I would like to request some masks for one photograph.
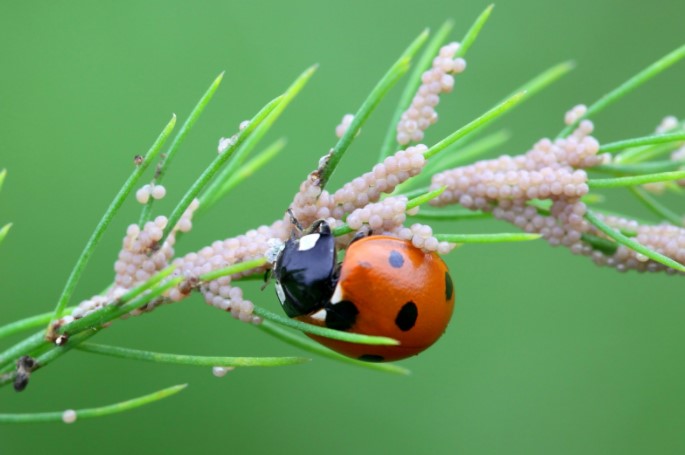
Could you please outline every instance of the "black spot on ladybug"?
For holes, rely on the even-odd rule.
[[[416,320],[418,316],[418,311],[417,307],[415,303],[410,301],[404,304],[398,313],[395,322],[398,328],[403,331],[407,331],[414,327]]]
[[[445,291],[446,299],[449,303],[453,295],[453,283],[451,278],[448,272],[445,272]]]
[[[365,354],[361,356],[358,359],[362,361],[373,362],[382,362],[384,361],[384,357],[379,355],[371,354]]]
[[[328,328],[345,331],[350,329],[355,324],[357,316],[359,312],[356,306],[353,302],[347,300],[343,300],[337,303],[326,306],[326,318],[325,323]]]
[[[404,259],[402,255],[402,254],[395,250],[392,250],[389,257],[389,262],[392,267],[395,268],[401,268],[404,263]]]

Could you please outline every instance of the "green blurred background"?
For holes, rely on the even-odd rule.
[[[403,378],[318,359],[304,366],[237,370],[218,380],[205,368],[152,365],[73,352],[35,376],[26,392],[0,391],[0,412],[47,411],[103,405],[179,383],[191,384],[181,395],[129,413],[67,425],[0,426],[0,454],[87,450],[100,454],[153,452],[316,453],[683,453],[685,449],[685,352],[683,278],[619,272],[595,267],[589,260],[539,243],[463,247],[447,257],[456,284],[458,305],[450,329],[434,348],[404,363],[414,374]],[[219,136],[227,136],[311,63],[321,64],[316,76],[269,135],[272,140],[287,135],[288,147],[272,164],[198,221],[176,251],[184,253],[279,217],[304,176],[335,141],[333,130],[344,113],[354,111],[380,76],[423,27],[437,28],[447,17],[455,19],[453,38],[458,39],[487,3],[479,1],[355,1],[175,2],[3,2],[0,15],[0,167],[10,170],[0,197],[0,225],[11,220],[15,225],[0,249],[0,324],[50,310],[88,236],[130,170],[132,156],[145,151],[174,111],[181,122],[217,73],[227,70],[222,87],[187,141],[167,178],[168,197],[156,207],[166,213],[214,155]],[[427,135],[429,144],[473,118],[535,74],[565,59],[576,59],[578,69],[495,125],[513,133],[512,141],[498,153],[522,153],[538,138],[559,132],[565,110],[579,102],[588,103],[683,42],[682,23],[685,3],[662,0],[647,3],[610,0],[545,1],[502,1],[468,56],[468,71],[457,79],[455,92],[438,106],[442,121]],[[151,350],[212,355],[296,355],[301,353],[210,307],[197,297],[112,326],[97,341]],[[680,64],[597,117],[597,136],[602,142],[648,134],[666,113],[683,117],[685,64]],[[129,200],[94,255],[75,295],[79,300],[97,293],[112,280],[112,265],[126,226],[137,219],[139,205]],[[370,168],[398,90],[380,107],[343,162],[331,185],[337,185]],[[648,218],[650,214],[629,199],[627,191],[607,192],[607,206]],[[511,227],[493,222],[434,226],[441,232],[511,231]],[[251,286],[245,292],[257,303],[277,309],[273,291]]]

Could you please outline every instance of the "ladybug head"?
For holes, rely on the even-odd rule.
[[[287,315],[293,317],[309,314],[323,307],[330,299],[334,291],[337,278],[336,270],[337,266],[336,262],[335,239],[331,232],[330,226],[323,220],[318,220],[298,237],[295,236],[287,241],[277,256],[273,269],[273,275],[276,281],[275,285],[278,297]]]

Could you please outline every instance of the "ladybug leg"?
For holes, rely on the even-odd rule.
[[[371,236],[373,231],[367,226],[365,226],[360,229],[354,236],[350,243],[351,244],[358,240],[359,240],[366,237]]]
[[[272,271],[271,269],[267,269],[264,274],[263,280],[264,282],[260,289],[262,291],[266,288],[270,281],[273,275]]]
[[[340,276],[340,274],[342,266],[342,262],[338,262],[335,267],[331,276],[333,289],[337,286]]]
[[[297,229],[293,229],[291,233],[291,238],[295,238],[297,236],[296,233],[301,233],[305,230],[304,229],[299,222],[293,213],[291,208],[286,209],[290,217],[291,222],[294,226]]]

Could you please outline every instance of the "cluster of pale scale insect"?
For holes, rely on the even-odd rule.
[[[425,130],[437,121],[438,117],[435,108],[439,102],[441,93],[448,93],[452,91],[454,84],[453,74],[461,74],[466,68],[466,61],[462,58],[453,58],[460,47],[459,43],[453,42],[441,48],[439,54],[433,61],[432,67],[422,75],[422,84],[413,99],[410,106],[402,115],[397,127],[397,142],[401,145],[405,145],[411,142],[419,142],[423,140]]]
[[[265,225],[235,237],[216,241],[198,251],[175,258],[173,247],[177,231],[187,232],[192,228],[191,217],[199,205],[195,200],[163,243],[159,245],[168,218],[160,216],[141,227],[135,224],[129,226],[115,268],[115,283],[107,293],[82,302],[62,323],[81,317],[114,301],[127,291],[143,283],[157,272],[172,264],[176,266],[174,274],[185,278],[185,282],[136,312],[148,311],[160,303],[180,301],[197,288],[209,304],[226,311],[241,321],[259,323],[260,319],[253,314],[254,307],[234,281],[244,275],[263,272],[270,267],[278,249],[293,233],[293,218],[305,227],[322,218],[333,228],[347,225],[354,231],[365,229],[407,240],[427,252],[447,253],[457,245],[437,240],[429,225],[407,224],[407,216],[415,214],[418,208],[407,210],[407,197],[391,195],[398,185],[419,174],[426,164],[426,145],[418,144],[399,151],[332,193],[321,188],[320,174],[328,161],[327,155],[301,185],[290,206],[290,212],[270,225]],[[526,232],[539,233],[553,246],[564,245],[576,254],[588,255],[598,264],[612,266],[620,270],[675,272],[621,245],[612,255],[592,249],[583,239],[584,234],[604,236],[585,220],[586,206],[580,199],[589,191],[585,169],[610,161],[610,155],[598,155],[599,143],[592,135],[593,123],[584,119],[569,137],[554,140],[542,139],[529,152],[519,156],[504,156],[441,172],[432,176],[431,189],[445,188],[444,192],[430,203],[437,206],[457,204],[469,209],[491,212],[495,217],[514,224]],[[425,128],[437,119],[434,109],[438,102],[438,94],[450,91],[454,85],[452,75],[464,71],[465,61],[454,57],[459,45],[452,43],[442,48],[431,69],[424,73],[421,87],[397,127],[397,142],[403,145],[421,140]],[[634,221],[604,215],[603,220],[613,228],[634,232],[636,241],[685,264],[685,229],[669,225],[643,226]],[[198,278],[207,272],[266,256],[271,262],[262,268],[201,283]],[[164,195],[159,186],[145,186],[138,192],[137,199],[142,203]],[[585,106],[576,106],[566,114],[565,123],[574,124],[585,112]],[[345,234],[336,238],[337,248],[346,249],[355,234]],[[353,121],[353,116],[345,116],[335,132],[340,137]],[[528,203],[535,200],[551,200],[551,207],[544,211]],[[235,136],[219,141],[220,154],[235,140]],[[671,119],[659,128],[666,130],[673,127]]]

